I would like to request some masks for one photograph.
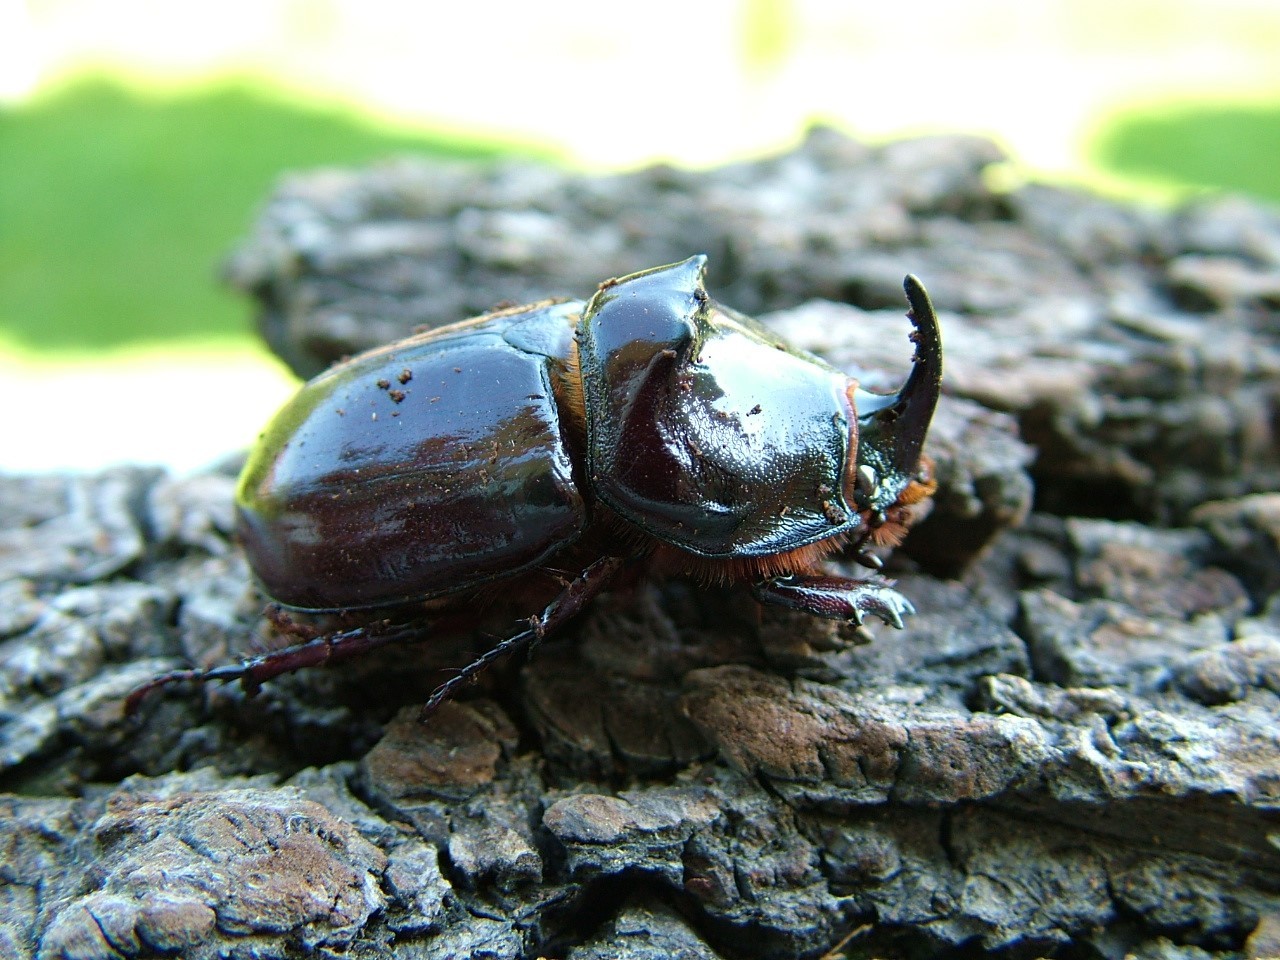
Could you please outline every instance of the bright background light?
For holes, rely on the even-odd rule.
[[[585,169],[623,169],[659,159],[701,167],[786,148],[816,119],[874,139],[941,129],[992,135],[1033,174],[1152,198],[1184,184],[1153,169],[1142,184],[1099,162],[1098,143],[1117,117],[1229,105],[1280,125],[1280,5],[1271,0],[969,0],[919,0],[909,5],[843,0],[653,0],[642,6],[580,2],[445,4],[374,0],[0,0],[0,469],[94,468],[110,462],[155,462],[190,470],[246,445],[293,384],[247,333],[251,308],[215,288],[216,259],[247,229],[277,170],[323,162],[351,163],[432,143],[513,144]],[[342,148],[317,125],[276,141],[233,126],[221,136],[255,164],[231,192],[213,190],[219,173],[175,151],[184,140],[148,115],[181,124],[186,108],[238,104],[252,97],[342,130]],[[175,242],[127,245],[155,229],[169,230]],[[206,230],[189,247],[178,241],[189,224]],[[87,199],[58,206],[80,184]]]

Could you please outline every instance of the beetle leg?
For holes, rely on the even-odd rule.
[[[421,718],[426,720],[446,701],[462,688],[471,683],[492,664],[521,649],[531,649],[547,635],[559,629],[582,610],[614,577],[627,562],[623,557],[608,556],[593,562],[572,580],[545,608],[541,613],[528,619],[526,628],[505,639],[459,670],[457,674],[436,688],[422,707]]]
[[[760,602],[780,605],[829,619],[845,620],[861,626],[865,615],[870,614],[899,629],[903,628],[903,616],[914,614],[915,609],[908,599],[892,588],[892,581],[881,579],[858,580],[824,575],[790,575],[771,578],[752,585],[752,593]]]
[[[161,675],[134,689],[125,699],[124,708],[126,716],[135,713],[145,697],[155,689],[180,682],[210,683],[238,681],[249,694],[256,693],[263,683],[277,676],[302,669],[350,659],[382,646],[405,641],[425,632],[426,624],[421,621],[391,626],[384,622],[315,637],[236,664],[230,664],[204,669],[177,670]]]

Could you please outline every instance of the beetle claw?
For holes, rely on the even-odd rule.
[[[886,622],[898,629],[903,629],[904,623],[900,612],[891,608],[887,611]]]
[[[862,624],[862,614],[873,614],[885,623],[897,629],[904,629],[904,617],[916,613],[915,608],[906,597],[886,585],[872,582],[858,590],[853,601],[856,606],[857,618],[852,618],[858,625]]]
[[[906,597],[894,590],[885,587],[877,592],[876,600],[878,605],[874,612],[881,620],[897,629],[904,629],[904,617],[912,615],[916,612],[914,607]]]

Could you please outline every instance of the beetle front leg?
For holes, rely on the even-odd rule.
[[[858,580],[834,576],[797,574],[770,578],[752,585],[752,593],[760,602],[784,606],[824,618],[847,621],[862,626],[865,615],[870,614],[899,629],[903,628],[903,616],[914,614],[916,609],[907,598],[892,588],[891,582],[882,579]]]

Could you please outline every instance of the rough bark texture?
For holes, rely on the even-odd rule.
[[[714,294],[879,386],[897,382],[908,360],[899,281],[908,270],[926,281],[943,316],[948,388],[930,442],[942,482],[936,510],[896,557],[900,587],[921,610],[903,634],[883,630],[865,647],[836,625],[754,605],[741,594],[672,582],[604,596],[572,630],[421,725],[414,708],[466,646],[431,642],[277,680],[252,699],[236,688],[170,689],[125,721],[122,694],[164,668],[226,661],[265,642],[260,603],[230,532],[234,466],[181,480],[133,468],[88,477],[0,476],[0,789],[0,956],[17,958],[220,957],[817,957],[837,946],[847,956],[1145,958],[1266,957],[1280,950],[1280,217],[1239,200],[1213,200],[1158,214],[1040,185],[997,192],[984,172],[1002,158],[989,142],[953,138],[910,141],[872,149],[821,131],[792,155],[699,174],[664,169],[593,180],[520,164],[488,170],[413,163],[287,181],[229,267],[233,281],[260,297],[265,335],[298,369],[508,300],[590,293],[599,279],[707,251]]]

